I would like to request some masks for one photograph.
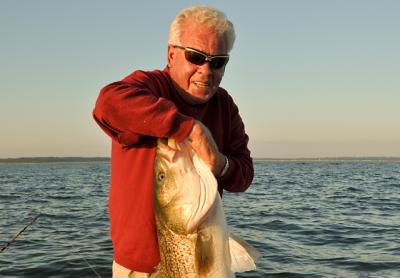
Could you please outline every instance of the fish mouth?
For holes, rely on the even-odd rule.
[[[158,161],[163,162],[162,164],[175,162],[176,159],[177,149],[176,143],[172,140],[165,138],[160,138],[158,139],[157,148],[157,155]]]
[[[157,143],[156,152],[157,152],[156,159],[163,165],[167,168],[171,167],[170,163],[177,163],[180,159],[187,162],[187,160],[192,161],[191,147],[189,142],[186,138],[183,142],[179,143],[174,139],[170,138],[159,138]]]

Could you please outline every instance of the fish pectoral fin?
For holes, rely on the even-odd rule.
[[[229,238],[229,245],[231,257],[231,272],[242,272],[254,270],[256,269],[255,261],[262,256],[260,252],[257,249],[238,237],[231,234]]]
[[[212,237],[208,234],[201,231],[199,231],[196,242],[195,253],[195,257],[196,273],[201,277],[206,276],[210,272],[215,260],[214,256],[213,247],[213,241]]]

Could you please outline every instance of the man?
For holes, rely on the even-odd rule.
[[[157,239],[153,203],[153,170],[157,137],[173,138],[179,142],[188,139],[194,150],[210,167],[217,179],[220,195],[224,189],[235,193],[245,191],[249,186],[253,177],[253,167],[250,152],[247,147],[248,139],[237,107],[228,93],[219,87],[235,37],[233,26],[223,13],[210,7],[198,6],[186,9],[177,15],[170,27],[168,47],[168,65],[163,71],[157,70],[148,72],[136,71],[120,81],[112,83],[101,90],[93,114],[96,121],[105,132],[112,137],[111,183],[109,205],[111,228],[111,234],[114,250],[113,276],[126,277],[146,273],[152,273],[160,260]]]

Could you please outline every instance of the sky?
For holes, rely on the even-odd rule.
[[[136,69],[149,70],[165,68],[166,62],[168,30],[170,22],[181,9],[196,4],[207,4],[224,11],[234,24],[237,38],[221,86],[228,90],[238,106],[250,139],[249,145],[253,157],[281,158],[357,156],[400,156],[400,0],[324,0],[182,1],[108,1],[0,0],[0,158],[47,156],[110,156],[110,140],[95,123],[91,115],[99,90],[107,84],[121,79]]]

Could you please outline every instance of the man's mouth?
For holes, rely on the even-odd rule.
[[[208,87],[210,86],[209,82],[194,81],[194,83],[197,87],[204,88]]]

